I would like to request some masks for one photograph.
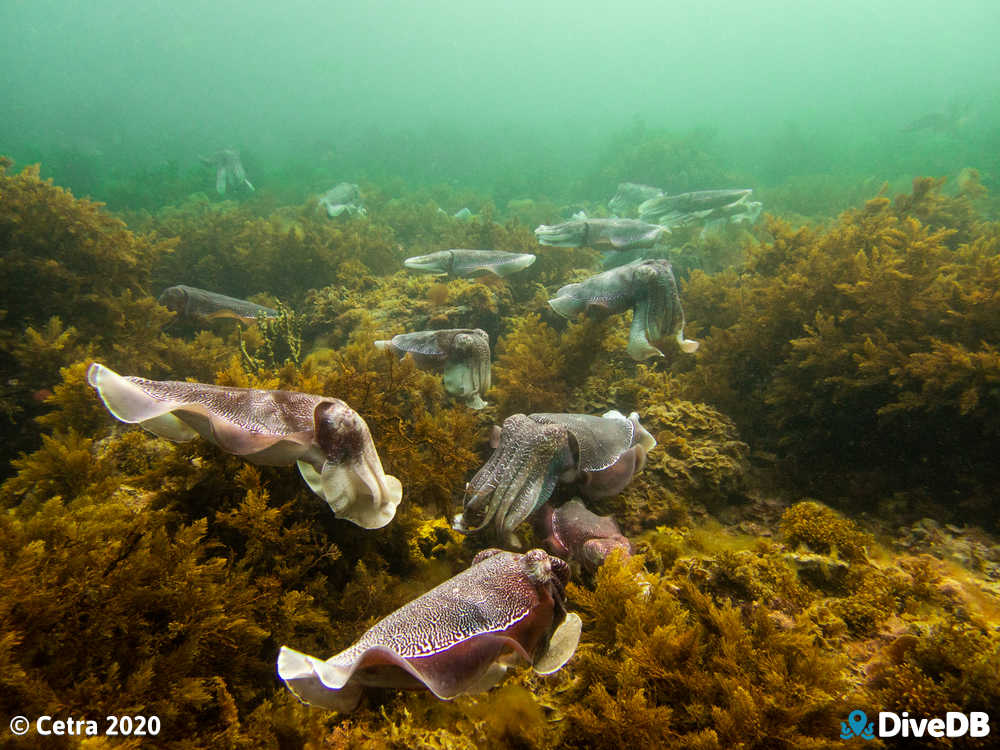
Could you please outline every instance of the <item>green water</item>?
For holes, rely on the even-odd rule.
[[[647,181],[672,190],[781,185],[805,176],[835,176],[844,185],[905,184],[914,174],[953,175],[966,166],[979,169],[988,188],[1000,181],[1000,47],[1000,4],[986,0],[813,3],[799,0],[674,2],[628,0],[614,4],[515,1],[499,4],[386,0],[356,3],[282,2],[80,2],[4,0],[0,12],[4,42],[0,47],[0,150],[20,163],[42,162],[44,176],[119,208],[160,206],[213,185],[196,157],[226,147],[239,148],[256,187],[280,201],[302,200],[340,180],[469,187],[489,196],[501,207],[512,198],[547,196],[558,201],[606,201],[620,179]],[[930,112],[946,114],[952,126],[945,130],[900,131]],[[646,145],[659,138],[680,144],[678,154]]]

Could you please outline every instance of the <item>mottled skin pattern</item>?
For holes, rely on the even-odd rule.
[[[574,499],[556,508],[547,503],[540,509],[535,519],[538,535],[544,539],[543,543],[549,552],[562,558],[579,562],[588,572],[594,572],[611,552],[619,548],[626,557],[632,554],[631,542],[622,534],[616,521],[610,516],[599,516],[593,513],[578,499]]]
[[[501,277],[506,277],[531,265],[536,257],[529,253],[512,253],[500,251],[465,249],[450,249],[404,259],[404,266],[409,269],[440,275],[449,275],[462,277],[482,275],[488,273]]]
[[[175,285],[164,290],[158,299],[159,304],[176,313],[179,318],[196,321],[206,321],[225,317],[237,319],[249,323],[254,321],[259,317],[274,317],[279,314],[276,310],[244,300],[185,285]]]
[[[538,242],[543,245],[571,247],[589,246],[596,249],[623,250],[652,247],[670,233],[668,228],[635,219],[575,219],[556,225],[541,225],[534,230]]]
[[[567,563],[536,548],[522,555],[490,548],[475,556],[472,566],[380,620],[353,645],[324,662],[283,646],[278,659],[278,674],[302,701],[347,712],[356,706],[364,686],[428,689],[440,698],[449,699],[460,694],[485,690],[501,678],[510,659],[527,661],[545,674],[557,670],[572,655],[579,637],[579,617],[565,613],[564,588],[570,577]]]
[[[248,179],[238,151],[234,149],[224,149],[217,152],[210,157],[199,157],[203,163],[216,169],[216,190],[221,195],[226,193],[229,188],[235,189],[244,186],[251,191],[255,190],[253,186]]]
[[[513,531],[549,499],[557,483],[572,485],[586,497],[596,498],[614,495],[621,491],[644,465],[646,453],[655,446],[655,440],[639,423],[637,413],[627,417],[613,411],[601,417],[577,414],[519,414],[508,417],[495,436],[494,453],[466,486],[462,513],[455,518],[455,528],[466,533],[488,531],[507,544],[517,544]]]
[[[639,207],[639,215],[642,220],[671,226],[685,223],[685,217],[708,216],[714,211],[731,208],[745,201],[752,192],[752,189],[726,189],[690,192],[672,195],[663,195],[646,200]]]
[[[658,346],[669,337],[675,339],[683,351],[690,353],[697,349],[698,343],[683,337],[684,315],[670,262],[662,259],[643,259],[613,268],[581,282],[563,286],[548,303],[559,314],[568,318],[580,313],[604,315],[620,313],[631,307],[634,313],[629,339],[628,352],[637,362],[664,354]]]
[[[447,392],[465,400],[468,406],[478,409],[487,405],[482,399],[491,386],[491,356],[488,333],[481,329],[443,329],[400,334],[389,340],[376,341],[374,346],[392,351],[401,357],[409,353],[418,367],[444,373],[444,387]]]
[[[608,201],[608,208],[619,216],[625,216],[636,211],[639,204],[664,194],[659,188],[637,183],[626,182],[619,184],[616,194]]]
[[[560,474],[572,467],[572,457],[569,451],[568,431],[564,426],[551,424],[543,425],[522,414],[516,414],[505,419],[493,454],[467,485],[463,502],[463,512],[455,520],[455,528],[470,534],[486,529],[491,525],[496,538],[505,542],[511,541],[513,530],[550,497]]]
[[[227,451],[261,465],[290,465],[295,463],[311,489],[325,499],[339,516],[367,528],[377,528],[391,521],[401,497],[400,481],[384,472],[366,422],[340,399],[288,391],[225,387],[209,384],[172,381],[156,381],[135,377],[123,377],[95,362],[88,371],[88,379],[112,414],[123,422],[140,425],[156,434],[178,442],[200,436]]]

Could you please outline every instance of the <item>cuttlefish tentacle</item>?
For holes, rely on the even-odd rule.
[[[89,367],[87,378],[111,413],[122,422],[140,425],[157,435],[180,442],[199,436],[229,452],[261,465],[290,465],[296,462],[306,483],[331,506],[338,516],[365,528],[378,528],[390,522],[403,494],[399,479],[385,474],[365,421],[344,402],[334,398],[287,391],[224,387],[208,384],[124,377],[96,362]]]
[[[580,639],[581,618],[564,610],[564,589],[570,577],[567,563],[538,549],[521,554],[492,549],[479,553],[467,569],[378,621],[356,643],[325,661],[282,646],[277,661],[278,675],[302,702],[347,712],[355,708],[365,687],[425,688],[441,699],[487,690],[503,678],[511,659],[527,662],[544,675],[558,670],[573,654]]]
[[[520,413],[507,418],[504,422],[496,449],[490,458],[467,485],[463,505],[464,510],[456,519],[456,528],[471,533],[482,530],[492,523],[497,537],[506,541],[514,529],[550,496],[565,461],[563,450],[567,444],[567,430],[559,425],[543,425]]]

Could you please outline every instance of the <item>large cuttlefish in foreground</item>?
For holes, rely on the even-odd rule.
[[[652,435],[641,426],[636,412],[626,417],[615,410],[600,416],[552,413],[516,414],[504,420],[502,427],[495,427],[490,441],[495,451],[466,486],[462,513],[454,519],[455,529],[467,533],[489,531],[505,544],[516,544],[515,529],[548,501],[557,484],[571,485],[582,497],[592,499],[612,496],[621,492],[644,465],[646,454],[657,444]]]
[[[636,362],[663,355],[659,346],[666,338],[673,338],[684,352],[691,353],[697,350],[698,342],[684,338],[683,331],[685,320],[671,264],[663,259],[642,259],[605,271],[581,282],[564,285],[548,303],[557,313],[568,318],[580,313],[615,314],[633,308],[633,317],[627,351]]]
[[[138,424],[156,435],[175,441],[187,441],[199,435],[223,450],[260,465],[297,465],[308,486],[328,503],[335,514],[364,528],[377,529],[392,521],[403,492],[398,478],[385,474],[366,422],[344,402],[338,399],[289,391],[226,387],[199,383],[149,380],[137,377],[123,377],[99,363],[91,364],[86,377],[113,416],[126,423]]]
[[[502,680],[510,663],[527,662],[540,674],[550,674],[561,668],[577,650],[582,624],[579,616],[564,609],[564,590],[570,575],[568,563],[537,548],[523,554],[492,549],[479,552],[470,567],[380,620],[349,648],[325,660],[282,646],[277,661],[278,675],[301,701],[315,706],[346,712],[355,709],[366,687],[428,690],[441,700],[487,690]]]

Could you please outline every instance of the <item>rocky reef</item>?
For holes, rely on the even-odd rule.
[[[824,225],[793,225],[774,215],[748,232],[705,240],[688,254],[693,266],[678,278],[689,334],[703,343],[695,356],[672,351],[653,363],[635,363],[626,352],[627,325],[605,319],[561,319],[546,306],[554,290],[599,270],[592,248],[539,248],[527,222],[498,220],[488,203],[471,220],[454,219],[419,200],[393,199],[365,190],[369,215],[331,223],[311,203],[284,207],[191,200],[124,222],[5,160],[0,171],[0,255],[4,264],[0,350],[4,448],[0,524],[3,587],[0,593],[0,707],[8,714],[68,716],[157,715],[162,724],[156,747],[400,748],[565,747],[773,748],[839,746],[841,722],[855,709],[933,716],[1000,706],[1000,547],[996,506],[1000,305],[1000,224],[981,215],[970,195],[947,196],[938,180],[918,179],[909,195],[876,197]],[[326,657],[348,646],[386,615],[470,566],[481,546],[449,525],[466,483],[490,454],[489,428],[513,413],[605,411],[637,412],[658,445],[622,493],[594,501],[591,511],[616,517],[635,554],[612,553],[596,571],[575,570],[564,603],[584,621],[577,653],[550,676],[517,668],[494,690],[443,702],[426,692],[369,688],[357,710],[347,716],[302,705],[279,681],[274,665],[281,643]],[[176,444],[114,421],[86,382],[93,361],[146,378],[320,394],[343,400],[365,419],[386,470],[401,480],[404,495],[391,524],[368,531],[336,518],[288,467],[252,465],[201,440]],[[490,404],[477,412],[446,396],[440,377],[373,345],[404,330],[483,328],[494,350]],[[537,253],[535,264],[506,279],[441,279],[404,273],[402,258],[453,246]],[[155,298],[163,288],[182,282],[276,308],[275,321],[214,321],[205,330],[185,328]],[[102,738],[61,737],[52,747],[127,747]],[[531,207],[529,223],[559,220],[541,199]],[[525,524],[524,550],[541,544]]]

